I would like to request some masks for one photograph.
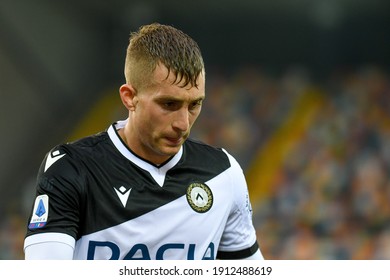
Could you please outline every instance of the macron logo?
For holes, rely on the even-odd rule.
[[[114,189],[116,192],[120,200],[124,207],[126,207],[127,201],[130,193],[132,189],[133,188],[130,188],[128,189],[123,186],[122,186],[118,189],[117,190],[114,186]]]
[[[67,154],[60,154],[59,150],[57,150],[50,153],[48,154],[45,165],[44,172],[46,172],[48,168],[61,158]]]

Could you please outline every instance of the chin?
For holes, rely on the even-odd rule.
[[[178,153],[182,145],[177,145],[179,146],[173,146],[165,147],[165,148],[161,150],[162,154],[163,154],[170,157],[171,156],[173,156]]]

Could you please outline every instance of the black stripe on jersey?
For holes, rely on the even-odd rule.
[[[183,177],[188,177],[187,181],[190,183],[197,182],[205,182],[215,177],[230,167],[230,162],[226,154],[222,150],[210,146],[201,142],[196,141],[189,139],[184,143],[184,151],[181,159],[178,164],[169,171],[175,171],[179,168],[182,169],[183,174],[179,174]]]
[[[233,259],[241,259],[249,257],[253,255],[259,248],[257,241],[249,248],[238,251],[230,252],[222,251],[218,251],[217,255],[217,259],[222,259],[226,260]]]

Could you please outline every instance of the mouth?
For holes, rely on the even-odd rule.
[[[165,137],[165,138],[170,146],[180,146],[184,141],[185,137],[181,136],[182,137]]]

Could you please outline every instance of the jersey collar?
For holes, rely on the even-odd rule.
[[[117,132],[117,130],[124,127],[127,122],[127,118],[126,120],[117,121],[108,128],[107,132],[110,138],[114,145],[121,154],[136,165],[141,168],[149,172],[154,178],[159,185],[162,186],[164,182],[166,172],[176,165],[182,157],[183,151],[183,147],[181,147],[177,154],[164,163],[158,166],[150,162],[145,160],[138,156],[125,145]]]

